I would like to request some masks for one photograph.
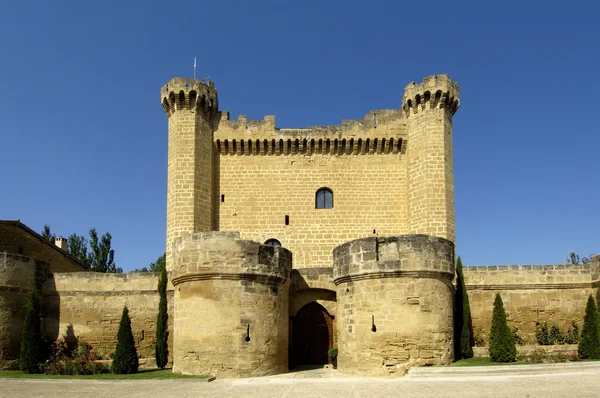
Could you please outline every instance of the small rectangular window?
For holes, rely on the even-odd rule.
[[[221,196],[221,202],[224,203],[225,201],[225,196],[223,193]]]
[[[285,225],[289,225],[289,215],[285,215]]]

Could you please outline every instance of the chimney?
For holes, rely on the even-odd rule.
[[[56,237],[55,240],[55,245],[61,249],[66,252],[67,250],[67,241],[65,238],[61,237]]]

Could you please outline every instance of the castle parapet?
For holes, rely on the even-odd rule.
[[[409,366],[439,365],[450,363],[453,359],[453,291],[451,283],[454,276],[454,244],[449,240],[427,235],[402,235],[382,238],[375,237],[351,241],[334,249],[334,282],[336,286],[338,306],[338,367],[345,372],[367,375],[403,375]]]
[[[218,96],[213,82],[206,82],[192,79],[182,78],[173,78],[160,89],[161,99],[161,103],[167,116],[171,116],[175,111],[185,109],[199,111],[204,113],[208,116],[212,117],[218,112]]]
[[[405,88],[403,97],[402,106],[408,118],[412,114],[429,109],[447,109],[452,116],[460,105],[460,91],[458,83],[454,82],[445,74],[428,76],[420,83],[411,82]]]
[[[240,240],[238,233],[206,232],[184,236],[175,242],[173,248],[172,281],[175,289],[174,344],[173,371],[177,373],[212,375],[223,377],[241,377],[260,376],[284,372],[288,369],[288,310],[290,275],[292,264],[292,255],[286,248],[269,246],[246,240]]]
[[[341,125],[325,126],[315,126],[303,128],[277,128],[275,122],[275,116],[265,116],[263,120],[248,120],[246,116],[242,115],[236,120],[229,120],[228,112],[221,112],[221,117],[214,139],[217,152],[223,155],[313,155],[319,154],[339,156],[343,155],[376,154],[394,154],[403,153],[403,143],[406,136],[406,131],[404,112],[400,110],[380,110],[371,112],[361,120],[343,120]]]

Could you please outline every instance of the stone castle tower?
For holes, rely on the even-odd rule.
[[[174,371],[239,376],[282,372],[288,365],[326,363],[328,349],[339,345],[339,366],[346,371],[374,374],[397,373],[406,366],[449,362],[452,358],[452,281],[454,274],[454,198],[452,144],[452,117],[459,106],[459,87],[444,74],[405,87],[401,109],[372,111],[362,120],[345,120],[340,127],[277,128],[274,115],[254,122],[243,116],[231,121],[228,112],[220,110],[214,83],[175,77],[161,89],[161,101],[168,118],[167,266],[175,291],[174,340]]]

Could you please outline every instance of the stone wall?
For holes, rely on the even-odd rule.
[[[177,373],[213,375],[220,377],[242,377],[259,376],[284,372],[288,370],[288,357],[289,285],[291,266],[291,253],[284,248],[262,245],[255,242],[239,240],[239,234],[213,232],[189,235],[176,241],[173,248],[172,279],[175,290],[175,323],[173,371]]]
[[[334,248],[334,279],[337,289],[338,315],[337,319],[339,355],[338,366],[344,372],[365,375],[403,375],[407,367],[450,363],[453,358],[453,290],[451,283],[454,273],[454,244],[447,240],[426,235],[406,235],[395,237],[359,239]]]
[[[69,344],[73,344],[79,338],[91,344],[95,350],[107,358],[113,353],[116,347],[116,337],[124,305],[128,306],[134,338],[139,357],[154,357],[153,340],[155,336],[159,297],[157,289],[158,274],[152,273],[109,274],[89,272],[79,273],[57,273],[50,277],[44,285],[44,302],[45,308],[44,329],[50,339],[65,339]],[[169,331],[169,351],[172,352],[173,318],[173,290],[168,290]]]
[[[274,116],[265,116],[264,120],[249,120],[244,116],[231,121],[227,111],[216,111],[217,94],[213,85],[190,79],[174,78],[161,89],[161,101],[169,119],[169,164],[167,214],[167,269],[171,270],[171,251],[174,240],[187,234],[211,230],[240,232],[241,238],[261,242],[275,238],[293,252],[295,268],[332,266],[331,252],[334,247],[350,240],[372,236],[423,233],[454,240],[454,194],[452,156],[452,117],[458,106],[458,85],[445,75],[430,76],[420,84],[411,83],[406,87],[402,102],[403,109],[370,111],[362,120],[343,120],[341,125],[300,128],[277,128]],[[333,190],[333,209],[315,209],[315,194],[321,187]],[[208,109],[198,103],[201,93],[215,105]]]
[[[218,182],[218,199],[214,201],[219,215],[218,228],[223,231],[240,231],[241,238],[262,242],[273,238],[294,253],[294,268],[323,267],[331,266],[332,261],[331,252],[334,247],[350,240],[374,235],[387,235],[407,232],[406,191],[406,156],[400,153],[372,153],[362,154],[313,154],[309,156],[300,153],[259,156],[222,155],[217,159],[220,178]],[[315,209],[315,195],[317,190],[325,187],[333,190],[333,209]],[[384,126],[376,134],[383,134]],[[289,216],[289,226],[284,222]]]
[[[599,280],[600,257],[596,255],[591,263],[576,265],[550,265],[468,266],[463,268],[471,309],[474,330],[482,336],[487,345],[492,316],[494,298],[497,293],[501,293],[509,325],[517,328],[527,344],[536,344],[535,330],[537,322],[555,323],[566,333],[573,320],[577,321],[581,331],[586,303],[590,294],[597,299]]]
[[[16,369],[18,365],[23,327],[29,296],[32,291],[38,291],[49,272],[49,264],[28,257],[4,252],[0,254],[0,369]]]
[[[564,345],[517,345],[517,356],[530,356],[536,354],[543,354],[551,356],[561,355],[562,356],[578,356],[578,345],[574,344],[572,345],[566,344]],[[473,347],[474,355],[476,357],[489,357],[489,347]]]

